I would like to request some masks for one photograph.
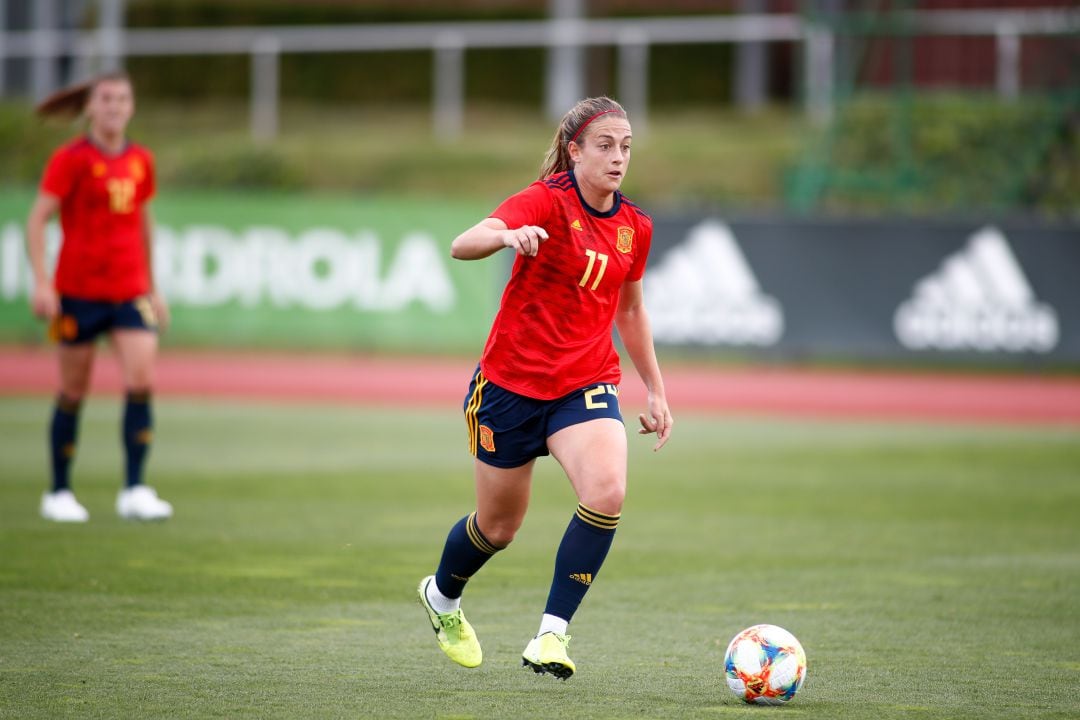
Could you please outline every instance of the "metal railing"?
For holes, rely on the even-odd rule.
[[[834,32],[829,26],[802,15],[759,14],[668,18],[539,20],[535,21],[422,23],[361,25],[148,29],[105,28],[83,31],[28,30],[0,32],[0,58],[21,57],[48,60],[67,54],[75,59],[77,74],[86,75],[96,69],[121,64],[124,57],[245,54],[251,57],[251,126],[254,137],[267,140],[277,134],[279,63],[283,53],[431,51],[433,60],[433,130],[439,138],[452,139],[461,133],[464,121],[465,51],[482,48],[547,48],[609,46],[617,49],[617,94],[634,117],[636,130],[647,125],[648,69],[649,47],[660,44],[797,42],[803,44],[804,104],[813,118],[824,123],[831,115],[834,75]],[[1062,35],[1080,33],[1080,9],[1015,10],[913,11],[908,25],[918,34],[997,37],[997,89],[1006,98],[1020,93],[1021,38],[1031,35]],[[548,75],[547,85],[581,85],[580,79],[568,76],[565,70]]]

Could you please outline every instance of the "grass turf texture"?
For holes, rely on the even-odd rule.
[[[432,571],[449,525],[471,508],[472,490],[463,423],[455,409],[425,411],[158,401],[158,440],[151,458],[152,481],[178,509],[172,522],[150,525],[122,523],[111,509],[120,480],[119,404],[96,396],[84,411],[74,483],[92,518],[88,526],[55,526],[38,519],[36,508],[44,483],[47,398],[0,398],[0,717],[177,717],[704,718],[775,713],[802,718],[1067,718],[1080,714],[1080,434],[1075,429],[939,427],[682,416],[670,446],[654,456],[643,439],[631,438],[631,490],[612,554],[571,629],[578,674],[566,684],[519,668],[521,651],[540,619],[555,547],[576,503],[554,460],[540,461],[530,514],[517,540],[473,581],[464,605],[485,647],[485,664],[475,671],[455,667],[440,653],[412,593],[419,578]],[[809,654],[809,680],[792,704],[780,709],[746,707],[727,692],[721,658],[730,637],[758,621],[782,625],[797,634]]]

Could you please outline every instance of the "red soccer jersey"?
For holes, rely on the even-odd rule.
[[[85,137],[73,141],[56,151],[46,167],[40,190],[60,199],[60,216],[63,238],[55,276],[55,287],[60,294],[81,299],[119,302],[130,300],[148,292],[150,288],[150,275],[144,235],[144,205],[152,197],[155,188],[153,158],[148,150],[130,142],[118,155],[108,155]]]
[[[482,372],[495,383],[518,394],[542,400],[555,399],[594,383],[619,383],[622,374],[612,338],[612,326],[623,282],[642,279],[653,233],[650,217],[617,191],[612,209],[599,213],[584,202],[571,170],[538,182],[504,201],[492,214],[512,229],[527,225],[541,226],[549,234],[535,257],[517,256],[481,359]]]

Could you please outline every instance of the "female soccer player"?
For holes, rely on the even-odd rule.
[[[642,279],[653,232],[650,217],[619,192],[630,158],[631,128],[623,107],[607,97],[583,99],[562,118],[537,182],[504,201],[489,217],[455,238],[451,256],[465,260],[483,259],[506,247],[516,252],[514,267],[464,404],[471,452],[475,457],[476,509],[451,528],[436,573],[423,579],[417,591],[444,653],[467,668],[482,662],[481,646],[459,607],[465,584],[493,554],[507,547],[522,524],[529,500],[535,458],[552,454],[565,471],[579,501],[556,554],[554,575],[539,631],[523,651],[523,665],[566,680],[576,669],[568,654],[568,624],[602,566],[620,518],[627,478],[627,441],[618,402],[620,363],[611,338],[612,322],[648,392],[648,412],[639,416],[642,434],[657,433],[656,451],[668,441],[673,424],[643,302]]]
[[[153,158],[148,150],[126,140],[126,129],[134,111],[133,87],[127,75],[112,72],[49,97],[36,108],[42,116],[85,114],[88,132],[58,149],[49,161],[27,222],[28,251],[35,282],[31,303],[34,314],[50,322],[50,335],[59,342],[60,387],[52,418],[50,433],[52,488],[43,497],[39,511],[45,519],[63,522],[86,522],[89,514],[70,490],[69,470],[75,451],[79,411],[88,391],[98,335],[107,334],[115,349],[127,390],[121,435],[126,456],[125,486],[116,500],[116,511],[124,518],[147,520],[165,519],[172,515],[172,506],[143,483],[143,470],[152,435],[150,399],[158,341],[157,329],[167,324],[169,310],[154,288],[151,267],[151,218],[146,206],[155,189]],[[53,283],[46,274],[46,221],[59,211],[63,239]]]

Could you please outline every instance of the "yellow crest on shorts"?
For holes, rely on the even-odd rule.
[[[489,452],[495,452],[495,446],[493,432],[490,428],[484,425],[479,425],[479,441],[482,448]]]
[[[620,252],[625,254],[631,252],[634,232],[633,228],[625,226],[621,226],[617,228],[616,249]]]

